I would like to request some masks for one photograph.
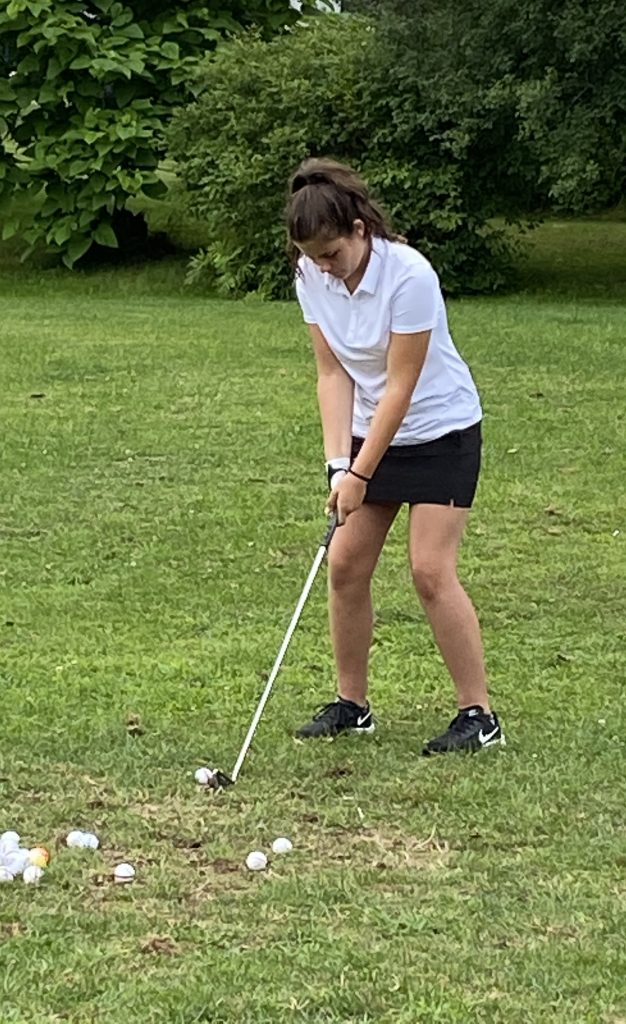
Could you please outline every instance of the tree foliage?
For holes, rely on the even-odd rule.
[[[170,151],[178,165],[190,209],[206,223],[212,243],[193,262],[192,277],[210,273],[224,292],[238,293],[257,290],[269,297],[292,295],[292,276],[285,258],[283,213],[287,177],[304,156],[326,155],[348,162],[360,170],[389,211],[397,229],[433,258],[448,290],[485,290],[501,285],[506,271],[507,246],[502,234],[489,228],[486,221],[493,211],[490,193],[474,186],[478,169],[472,161],[473,136],[469,131],[453,145],[432,131],[430,114],[419,109],[392,69],[376,29],[367,19],[328,14],[269,43],[253,37],[239,39],[221,46],[202,73],[203,90],[197,100],[175,116],[170,133]]]
[[[178,4],[161,0],[9,0],[0,6],[0,194],[5,200],[25,192],[36,209],[24,234],[30,249],[41,242],[62,254],[64,262],[71,267],[94,243],[114,247],[119,243],[119,215],[131,198],[139,195],[158,196],[166,190],[155,170],[164,151],[164,127],[173,108],[194,96],[194,73],[199,61],[225,36],[255,24],[265,38],[295,22],[300,15],[284,0],[188,0]],[[15,216],[5,221],[4,238],[18,231],[21,222]]]
[[[549,206],[558,211],[581,213],[611,205],[623,198],[626,176],[626,6],[622,0],[565,0],[558,4],[548,0],[426,0],[345,0],[343,9],[365,12],[374,17],[393,57],[393,64],[420,107],[430,109],[444,136],[453,141],[470,124],[480,122],[484,130],[476,136],[484,174],[479,187],[485,187],[488,175],[502,206]]]

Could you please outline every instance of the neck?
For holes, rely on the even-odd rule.
[[[363,277],[370,257],[372,246],[371,236],[367,241],[363,255],[356,269],[348,278],[344,279],[344,283],[351,294],[355,291]]]

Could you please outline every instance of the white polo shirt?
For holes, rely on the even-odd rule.
[[[374,238],[372,250],[363,278],[354,293],[350,294],[343,281],[321,271],[311,259],[302,255],[299,261],[300,273],[296,275],[296,291],[306,323],[318,325],[330,347],[355,384],[352,431],[355,437],[366,437],[376,408],[385,390],[387,378],[386,362],[391,332],[404,333],[432,331],[427,355],[406,415],[393,439],[392,444],[414,444],[436,439],[451,431],[463,429],[479,421],[482,415],[478,393],[468,367],[459,354],[449,333],[446,312],[437,274],[425,257],[407,244]]]

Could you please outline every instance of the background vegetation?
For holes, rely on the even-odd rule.
[[[129,211],[129,201],[137,196],[161,196],[167,189],[157,170],[164,153],[164,129],[173,109],[195,95],[194,73],[201,59],[224,37],[254,24],[265,37],[295,22],[300,15],[283,0],[256,0],[177,4],[139,0],[9,0],[0,6],[0,196],[8,202],[18,193],[29,200],[4,218],[4,239],[18,233],[27,244],[26,255],[42,242],[70,267],[94,246],[139,250],[146,242],[145,221]]]
[[[352,162],[365,174],[399,226],[435,263],[448,294],[495,290],[510,282],[519,234],[503,231],[503,224],[532,225],[542,216],[596,214],[620,204],[624,193],[626,140],[623,100],[626,89],[626,8],[617,0],[570,0],[556,9],[548,0],[497,0],[493,4],[390,0],[345,0],[342,15],[323,13],[305,4],[302,17],[284,0],[252,4],[178,5],[66,0],[10,0],[0,12],[0,181],[5,199],[4,234],[60,254],[68,265],[120,245],[124,252],[166,252],[172,239],[149,243],[144,213],[147,198],[166,197],[200,223],[202,244],[191,265],[189,277],[227,295],[254,292],[274,298],[291,294],[280,223],[287,175],[303,156],[324,153]],[[15,205],[16,190],[25,200]]]

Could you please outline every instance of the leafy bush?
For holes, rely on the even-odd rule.
[[[105,0],[9,0],[0,5],[0,198],[9,199],[17,192],[25,193],[32,201],[21,208],[31,210],[25,231],[24,218],[9,217],[4,226],[5,239],[21,230],[31,249],[40,242],[61,254],[69,267],[95,243],[115,248],[131,219],[126,208],[130,198],[142,195],[157,197],[166,191],[156,171],[164,146],[164,125],[172,109],[194,96],[193,72],[202,58],[224,35],[256,23],[268,36],[299,18],[286,0],[234,0],[207,4],[194,0],[185,3]]]
[[[471,162],[474,139],[467,129],[454,146],[443,140],[432,112],[416,108],[412,82],[408,89],[401,76],[395,78],[374,24],[365,18],[328,14],[267,43],[252,34],[222,45],[201,71],[199,99],[175,115],[168,134],[171,157],[177,162],[189,209],[206,223],[211,243],[193,259],[189,277],[193,280],[209,275],[220,290],[230,295],[255,290],[268,297],[280,298],[292,295],[292,276],[285,257],[283,213],[288,175],[305,156],[328,156],[350,163],[365,175],[375,195],[386,205],[396,227],[435,262],[448,291],[495,289],[504,282],[512,249],[504,234],[488,227],[487,220],[494,212],[491,197],[474,187]]]
[[[412,88],[422,97],[416,108],[431,111],[445,138],[454,139],[468,127],[482,158],[470,161],[476,188],[483,188],[496,198],[500,209],[550,209],[576,215],[603,209],[621,201],[626,183],[626,118],[623,113],[626,81],[626,6],[622,0],[572,0],[556,5],[553,0],[431,0],[409,3],[404,0],[344,0],[343,9],[373,15],[392,59],[393,75],[404,78],[403,96]],[[473,126],[478,122],[483,129],[478,136]]]

